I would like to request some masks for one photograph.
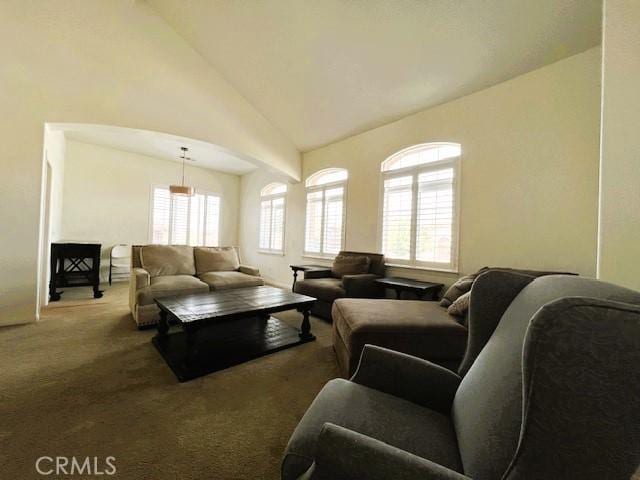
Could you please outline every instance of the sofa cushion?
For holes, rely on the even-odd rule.
[[[209,291],[208,285],[197,278],[189,275],[174,275],[170,276],[167,275],[151,278],[149,286],[138,290],[136,293],[136,303],[141,306],[153,304],[155,298],[160,298],[168,296],[185,294],[204,293]]]
[[[209,272],[199,275],[200,280],[204,282],[213,290],[221,290],[237,288],[259,286],[264,285],[264,282],[262,278],[235,271],[220,271],[218,272]]]
[[[195,275],[195,265],[194,260],[193,247],[189,246],[159,245],[148,245],[141,248],[140,255],[142,267],[149,272],[151,277],[171,275]]]
[[[439,464],[450,469],[461,472],[461,465],[454,431],[450,418],[442,414],[407,401],[358,384],[341,379],[336,379],[327,383],[312,403],[295,430],[288,444],[282,467],[282,478],[287,480],[297,478],[309,468],[315,456],[317,439],[323,425],[327,422],[350,429]]]
[[[237,271],[240,265],[237,250],[233,247],[195,247],[194,250],[196,271],[198,275],[208,272],[233,271]]]
[[[297,281],[295,285],[295,292],[317,298],[319,300],[327,302],[333,302],[335,299],[345,297],[345,290],[343,289],[341,280],[337,278],[327,277],[328,278],[308,279]]]
[[[430,360],[447,359],[461,359],[466,349],[467,328],[462,325],[442,307],[437,302],[381,299],[338,299],[334,304],[332,315],[334,322],[333,326],[353,355],[358,359],[363,346],[367,343],[381,346]]]
[[[370,259],[365,256],[343,255],[337,255],[335,258],[331,268],[333,277],[337,278],[341,278],[345,275],[355,275],[368,273],[370,268]]]

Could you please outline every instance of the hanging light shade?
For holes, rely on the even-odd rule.
[[[180,185],[170,185],[169,190],[172,195],[185,196],[193,196],[195,192],[195,188],[185,185],[185,164],[186,160],[193,160],[185,155],[187,154],[189,148],[185,147],[181,147],[182,153],[180,157],[182,160],[182,181]]]
[[[170,185],[170,193],[174,195],[189,196],[193,196],[194,194],[194,188],[192,187],[181,185]]]

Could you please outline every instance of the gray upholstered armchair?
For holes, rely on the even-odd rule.
[[[640,467],[640,321],[640,293],[590,279],[561,275],[536,278],[516,273],[494,271],[481,275],[472,288],[469,323],[469,348],[457,374],[421,359],[370,345],[365,346],[358,369],[350,381],[339,379],[329,382],[317,396],[290,439],[282,469],[282,479],[355,479],[506,479],[630,479]]]
[[[328,268],[324,270],[313,270],[305,272],[304,279],[296,282],[294,288],[295,292],[313,297],[317,299],[312,309],[311,314],[331,320],[331,310],[334,300],[345,297],[354,298],[378,298],[384,295],[384,288],[374,281],[384,276],[385,270],[384,256],[380,254],[345,251],[341,251],[336,258],[340,257],[361,258],[366,257],[368,261],[365,273],[340,275],[335,268]]]

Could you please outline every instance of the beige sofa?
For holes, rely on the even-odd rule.
[[[257,268],[241,265],[236,247],[202,247],[155,245],[132,246],[132,269],[131,273],[129,303],[132,315],[139,328],[156,324],[158,319],[159,310],[155,303],[155,299],[167,296],[198,293],[219,290],[264,285]]]

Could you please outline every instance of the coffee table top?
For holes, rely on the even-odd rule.
[[[187,323],[205,320],[224,319],[270,313],[311,305],[316,299],[308,296],[295,293],[284,289],[268,286],[258,286],[194,294],[181,295],[159,298],[155,300],[157,305],[163,310],[170,314],[181,323]]]

